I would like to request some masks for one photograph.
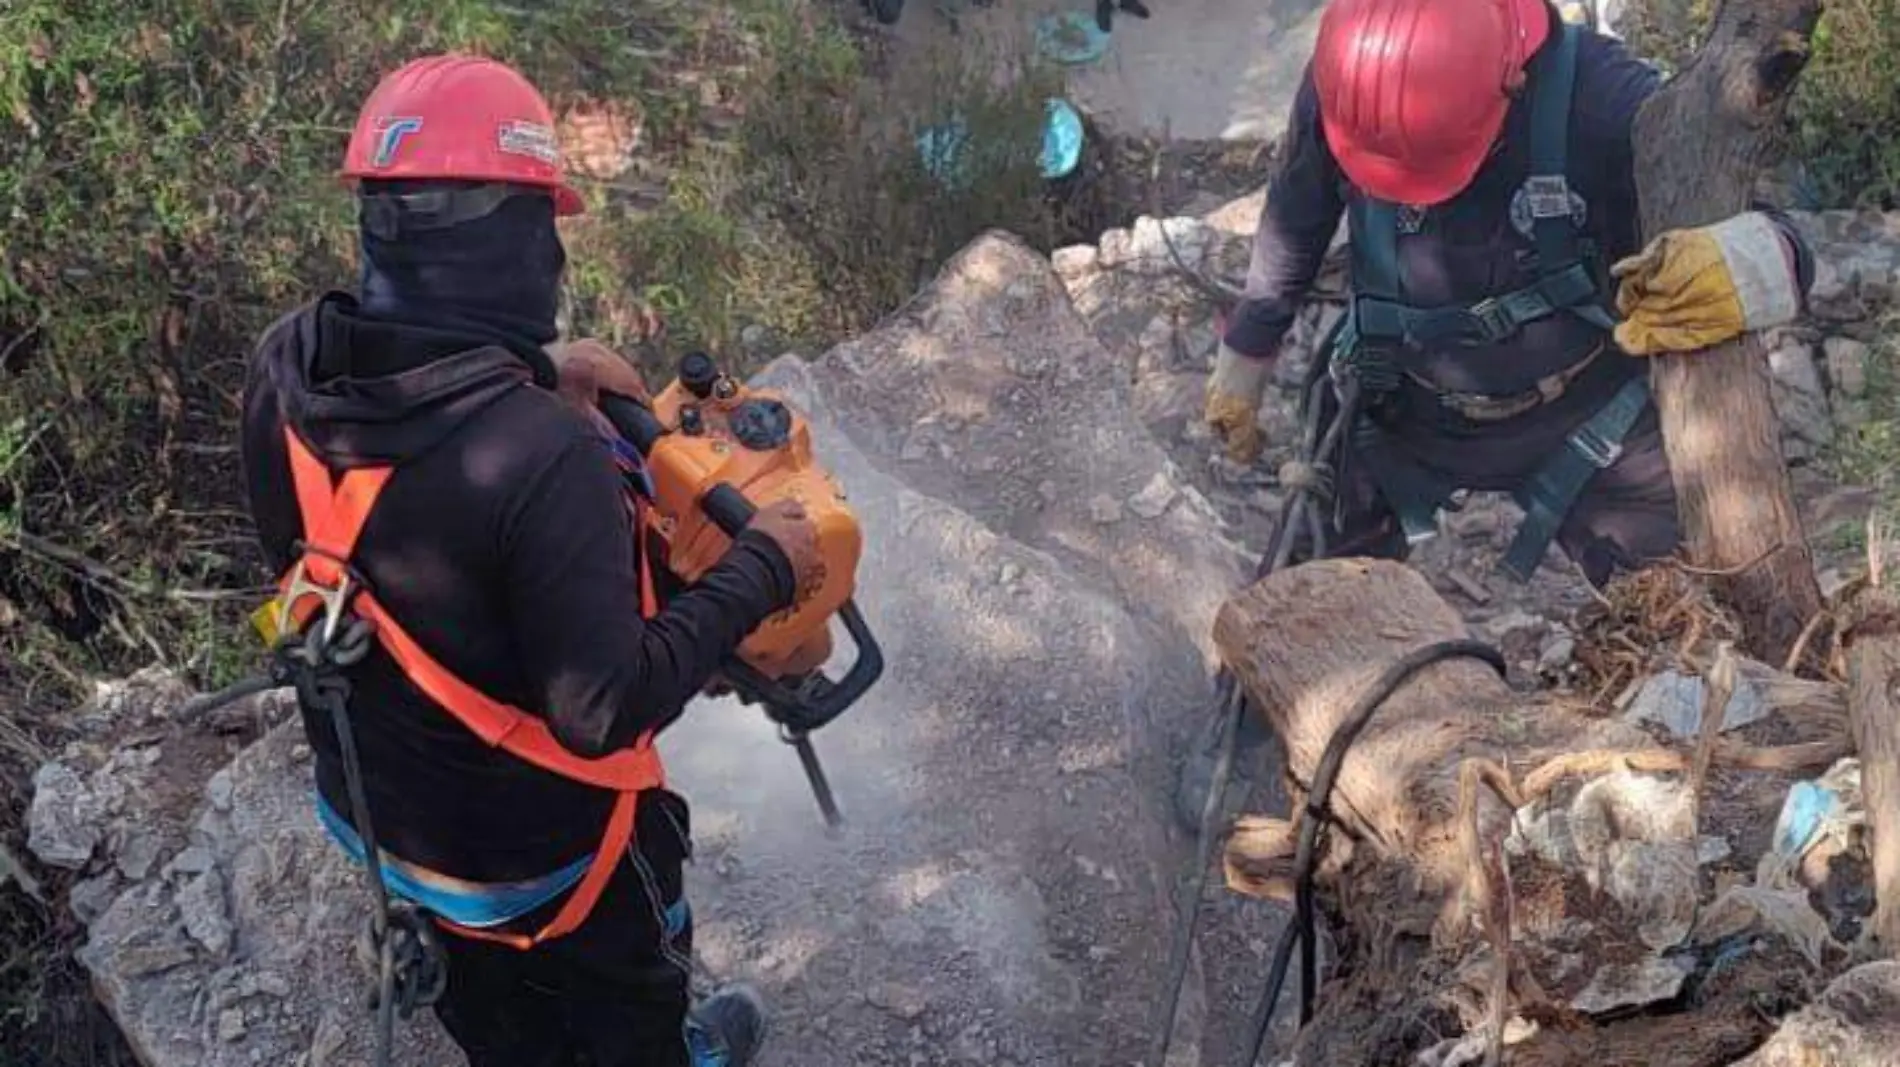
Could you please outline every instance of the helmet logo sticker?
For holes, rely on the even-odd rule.
[[[498,129],[497,142],[499,150],[504,153],[529,157],[552,166],[560,166],[560,153],[554,131],[546,125],[525,121],[511,121],[503,123]]]
[[[390,166],[405,137],[422,130],[423,120],[418,117],[384,117],[377,122],[377,143],[372,159],[372,166],[382,168]]]

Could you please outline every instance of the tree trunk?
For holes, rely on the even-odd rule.
[[[1797,515],[1780,447],[1766,361],[1759,340],[1749,336],[1700,353],[1654,357],[1652,376],[1690,559],[1699,566],[1731,573],[1718,582],[1718,591],[1745,622],[1748,649],[1758,658],[1779,664],[1821,606],[1821,596]],[[1820,0],[1728,0],[1720,5],[1707,39],[1688,67],[1645,105],[1634,126],[1637,177],[1645,235],[1711,224],[1748,209],[1762,164],[1772,145],[1794,82],[1804,65],[1820,8]]]
[[[1900,594],[1893,589],[1892,559],[1881,559],[1890,548],[1878,531],[1869,535],[1873,582],[1851,603],[1843,637],[1849,677],[1848,707],[1861,767],[1861,791],[1872,834],[1872,855],[1876,903],[1872,927],[1885,954],[1900,955]]]
[[[1362,898],[1382,925],[1396,933],[1425,936],[1451,917],[1468,870],[1458,833],[1459,767],[1469,757],[1498,762],[1570,750],[1647,744],[1641,732],[1518,696],[1486,664],[1458,658],[1424,668],[1384,703],[1344,756],[1329,807],[1348,835],[1333,843],[1341,862],[1349,851],[1362,888],[1380,885]],[[1384,561],[1322,560],[1283,570],[1230,598],[1217,615],[1214,636],[1224,662],[1285,743],[1287,771],[1297,792],[1304,794],[1329,741],[1364,689],[1390,664],[1424,645],[1466,637],[1464,620],[1420,575],[1403,565]],[[1270,827],[1236,836],[1227,857],[1234,881],[1256,876],[1269,885],[1285,871],[1285,831]],[[1480,832],[1488,840],[1503,832],[1511,812],[1487,792],[1479,804]],[[1396,876],[1388,880],[1371,872],[1388,866]]]

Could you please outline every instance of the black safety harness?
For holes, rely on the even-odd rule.
[[[1324,354],[1334,378],[1344,371],[1359,380],[1366,402],[1349,430],[1352,455],[1361,460],[1396,515],[1409,545],[1435,535],[1437,514],[1458,488],[1411,461],[1388,437],[1375,416],[1381,398],[1403,385],[1402,353],[1434,347],[1495,345],[1514,336],[1527,324],[1557,314],[1570,314],[1608,333],[1613,327],[1598,250],[1580,232],[1584,206],[1566,178],[1571,100],[1575,77],[1579,31],[1566,23],[1548,48],[1533,59],[1529,172],[1514,210],[1525,214],[1534,248],[1536,277],[1526,286],[1464,306],[1421,307],[1407,302],[1398,251],[1399,235],[1416,229],[1416,212],[1391,202],[1360,197],[1349,208],[1353,293],[1349,307]],[[1635,374],[1513,493],[1526,516],[1502,564],[1516,579],[1529,580],[1590,477],[1618,461],[1624,440],[1651,399],[1646,379]],[[1584,364],[1547,381],[1518,410],[1527,410],[1560,394]],[[1441,393],[1441,403],[1457,411],[1461,397]]]

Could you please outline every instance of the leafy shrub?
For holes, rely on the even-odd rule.
[[[1818,206],[1900,208],[1900,0],[1829,0],[1814,36],[1812,57],[1800,80],[1790,109],[1792,153],[1806,175],[1807,191]],[[1667,69],[1676,70],[1695,50],[1714,13],[1714,0],[1638,0],[1623,13],[1618,28],[1638,53],[1655,59]]]
[[[581,183],[593,210],[565,230],[571,262],[563,309],[566,326],[635,349],[644,307],[667,316],[673,348],[697,342],[731,350],[741,329],[756,322],[788,342],[821,343],[861,328],[897,306],[954,249],[992,225],[1052,244],[1062,225],[1035,167],[1044,103],[1059,79],[1026,63],[1000,77],[992,51],[953,45],[886,79],[870,77],[860,43],[810,0],[641,0],[555,0],[530,6],[471,0],[15,0],[0,7],[0,216],[8,220],[0,262],[0,685],[51,676],[82,693],[85,673],[163,660],[217,681],[254,656],[240,615],[264,580],[242,509],[233,430],[246,353],[257,332],[280,313],[353,277],[353,224],[346,193],[333,175],[357,106],[379,75],[418,53],[455,49],[493,55],[521,67],[565,112],[571,104],[624,103],[640,128],[635,171]],[[922,129],[960,115],[978,145],[965,181],[949,189],[923,172],[914,144]]]

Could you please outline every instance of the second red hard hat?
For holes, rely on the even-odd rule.
[[[1550,13],[1543,0],[1334,0],[1323,16],[1312,63],[1326,141],[1352,184],[1374,198],[1421,206],[1446,202],[1469,184],[1495,143],[1526,63],[1550,34]]]

